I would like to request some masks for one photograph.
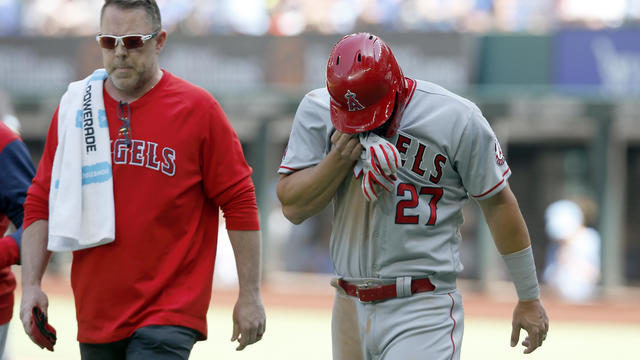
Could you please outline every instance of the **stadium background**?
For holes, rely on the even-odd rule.
[[[392,48],[406,75],[438,83],[475,101],[495,129],[514,174],[510,180],[530,230],[539,273],[543,270],[550,241],[544,231],[544,208],[561,197],[588,199],[593,205],[587,220],[602,236],[602,277],[599,296],[592,304],[570,305],[542,289],[552,322],[549,345],[535,352],[531,358],[563,359],[568,356],[636,358],[638,353],[623,343],[640,335],[640,235],[640,39],[640,0],[340,0],[322,1],[300,0],[159,0],[165,28],[170,36],[161,58],[162,67],[210,91],[221,103],[241,139],[249,163],[253,167],[263,229],[265,300],[274,339],[270,346],[268,338],[237,358],[268,354],[290,359],[301,355],[328,358],[331,291],[326,282],[332,269],[327,253],[330,209],[296,227],[283,220],[275,193],[276,171],[287,141],[295,108],[305,92],[323,85],[326,62],[331,47],[344,34],[362,30],[380,34]],[[22,124],[21,132],[37,165],[51,116],[68,83],[85,76],[102,64],[94,36],[98,31],[100,0],[0,0],[0,116],[15,115]],[[465,359],[486,358],[517,357],[520,352],[507,348],[511,305],[515,296],[477,208],[472,202],[465,210],[462,287],[466,295],[468,318],[463,355]],[[74,317],[67,280],[70,254],[56,254],[48,271],[52,319],[66,340],[54,354],[46,354],[30,344],[15,318],[9,342],[9,355],[16,359],[77,358]],[[230,348],[213,330],[230,325],[230,316],[219,317],[232,306],[233,279],[219,277],[214,294],[210,341],[196,346],[195,356],[215,348]],[[558,336],[554,339],[554,319],[559,319]],[[219,264],[220,275],[227,265]],[[230,337],[230,329],[220,337]]]

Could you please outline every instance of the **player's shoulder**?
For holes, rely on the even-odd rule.
[[[16,140],[20,139],[20,137],[10,129],[10,128],[0,121],[0,152],[4,149],[6,145]]]
[[[414,97],[421,97],[428,98],[430,103],[434,103],[444,107],[452,107],[462,112],[469,113],[478,110],[477,106],[471,101],[437,84],[422,80],[416,80],[416,88]]]
[[[314,89],[306,93],[300,103],[300,107],[308,107],[314,109],[324,109],[329,110],[330,100],[330,96],[326,87]]]
[[[308,92],[304,95],[297,108],[294,119],[294,127],[301,126],[307,128],[327,128],[331,127],[330,112],[330,97],[327,88],[318,88]]]
[[[165,90],[171,94],[180,96],[181,101],[208,102],[217,103],[217,101],[211,93],[205,89],[165,70],[163,70],[166,81]]]

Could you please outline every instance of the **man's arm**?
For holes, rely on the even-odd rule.
[[[317,165],[286,175],[281,175],[277,185],[277,195],[282,205],[283,214],[294,224],[298,224],[324,209],[332,199],[337,189],[354,165],[363,149],[357,137],[337,131],[331,137],[333,146],[328,155]]]
[[[504,189],[491,198],[480,200],[478,202],[483,212],[485,219],[489,226],[496,246],[501,255],[510,254],[524,249],[531,245],[527,228],[524,220],[522,216],[515,196],[508,185]]]
[[[509,186],[506,187],[493,197],[478,201],[491,231],[496,247],[502,255],[508,257],[512,254],[523,254],[530,250],[530,240],[526,225],[523,218],[516,199]],[[520,298],[513,314],[511,342],[511,347],[515,346],[519,340],[520,329],[526,329],[528,336],[522,343],[526,348],[524,353],[530,353],[540,346],[546,337],[549,326],[547,314],[538,296],[531,298]],[[529,277],[535,279],[535,268],[532,263],[532,257],[522,260],[516,260],[524,265],[528,259],[531,264],[531,268],[527,269]],[[517,279],[513,279],[517,286]]]
[[[28,226],[24,231],[22,238],[21,256],[22,262],[22,299],[21,303],[20,316],[26,333],[33,339],[31,332],[31,326],[32,310],[34,306],[39,306],[45,315],[47,315],[48,303],[48,299],[41,287],[41,281],[49,260],[51,253],[47,250],[48,234],[48,220],[37,220]]]
[[[234,251],[239,283],[239,295],[233,311],[233,332],[231,341],[238,341],[239,345],[235,350],[242,350],[247,346],[260,340],[265,331],[266,323],[265,314],[260,294],[261,260],[261,240],[259,231],[238,231],[228,230],[228,235]]]

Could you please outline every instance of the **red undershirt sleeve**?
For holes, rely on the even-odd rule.
[[[228,230],[243,230],[252,231],[260,229],[259,224],[254,184],[250,176],[252,170],[246,162],[240,141],[219,104],[213,99],[201,108],[206,112],[203,117],[206,121],[207,131],[202,147],[201,153],[204,188],[206,194],[223,212]]]
[[[253,183],[250,177],[246,177],[223,193],[217,199],[223,212],[228,230],[234,230],[255,231],[260,230],[258,219],[257,205]]]

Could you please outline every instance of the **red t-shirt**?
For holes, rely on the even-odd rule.
[[[78,341],[86,343],[107,343],[128,337],[138,328],[150,325],[179,325],[197,330],[206,338],[206,314],[210,300],[213,269],[216,252],[219,208],[223,210],[228,230],[259,230],[254,187],[250,177],[251,171],[244,158],[240,142],[217,101],[206,91],[164,71],[161,81],[144,96],[130,104],[132,144],[129,149],[117,135],[122,124],[117,115],[118,103],[103,90],[111,143],[116,225],[115,241],[110,244],[74,252],[71,275],[78,323]],[[52,162],[57,144],[57,110],[51,123],[43,156],[25,205],[25,228],[38,219],[48,219],[48,201]]]

